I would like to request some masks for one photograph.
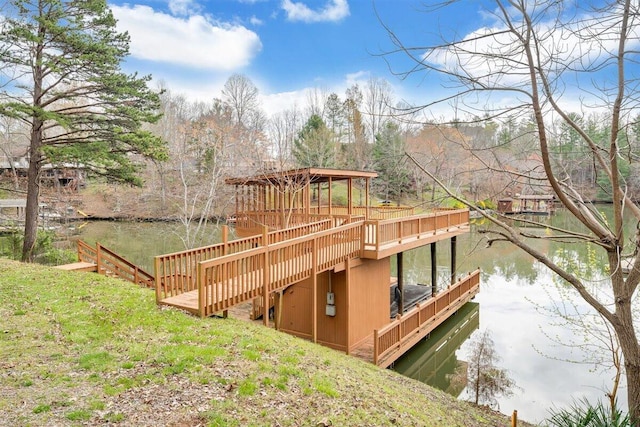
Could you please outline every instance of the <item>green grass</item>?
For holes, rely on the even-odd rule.
[[[164,422],[175,425],[206,424],[210,426],[281,425],[338,425],[455,426],[508,425],[507,417],[485,412],[412,380],[321,346],[255,324],[234,319],[200,319],[176,310],[156,307],[154,291],[92,273],[75,273],[0,259],[0,409],[7,425],[100,425],[110,423],[129,425],[151,425],[159,410],[173,410]]]

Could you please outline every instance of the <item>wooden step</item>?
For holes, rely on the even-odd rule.
[[[72,271],[93,272],[97,272],[97,265],[93,263],[85,262],[77,262],[73,263],[55,266],[55,268],[63,270]]]

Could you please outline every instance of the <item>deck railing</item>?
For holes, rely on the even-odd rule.
[[[318,221],[326,219],[331,219],[343,222],[352,222],[359,219],[370,219],[375,220],[400,218],[414,215],[415,211],[414,207],[398,206],[381,206],[373,207],[353,206],[350,214],[348,207],[342,206],[332,206],[330,211],[329,206],[314,206],[309,209],[309,213],[305,213],[302,209],[295,209],[288,213],[283,214],[281,211],[271,210],[261,211],[241,212],[232,218],[236,227],[240,229],[259,229],[264,226],[266,226],[271,229],[281,229],[307,223],[311,221]],[[335,227],[342,224],[334,224]]]
[[[391,243],[401,243],[405,240],[411,238],[419,238],[423,235],[432,235],[442,231],[446,231],[451,227],[460,227],[469,223],[469,209],[459,209],[457,210],[440,210],[435,212],[403,218],[396,218],[381,220],[371,220],[365,221],[364,245],[374,247],[376,251],[379,251],[381,246]]]
[[[265,238],[264,234],[229,241],[226,233],[223,233],[223,243],[157,256],[154,261],[156,278],[156,297],[158,301],[165,298],[197,289],[196,278],[196,270],[199,262],[245,251],[264,245]],[[321,221],[280,230],[273,231],[266,234],[266,241],[271,244],[306,235],[319,231],[331,229],[334,222],[328,218]]]
[[[114,252],[97,243],[95,248],[87,244],[83,241],[79,240],[77,243],[78,249],[78,257],[79,261],[88,262],[96,264],[98,273],[115,276],[142,286],[153,288],[155,285],[155,279],[152,275]]]
[[[361,254],[362,222],[346,225],[270,245],[262,246],[242,252],[200,262],[197,269],[197,277],[199,304],[199,314],[204,317],[223,311],[236,304],[275,292],[318,273],[329,269],[349,258],[355,258]]]
[[[393,360],[388,359],[394,354],[403,354],[400,350],[404,347],[409,347],[413,345],[415,340],[422,338],[420,333],[426,328],[432,327],[439,320],[444,319],[443,315],[453,307],[457,307],[464,300],[478,292],[480,279],[480,270],[476,270],[439,294],[435,298],[431,298],[425,302],[421,303],[383,328],[374,331],[374,364],[387,367]]]
[[[401,246],[406,242],[413,245],[411,238],[431,236],[468,223],[468,210],[444,210],[430,214],[396,219],[363,221],[361,217],[340,217],[267,233],[265,227],[262,234],[229,242],[223,233],[223,243],[206,247],[155,257],[156,287],[156,297],[158,302],[189,292],[198,291],[198,314],[206,316],[226,310],[232,306],[264,295],[265,285],[267,294],[309,277],[314,269],[318,272],[331,268],[348,257],[364,257],[367,251],[380,249],[382,245],[395,242]],[[270,306],[268,301],[261,301],[264,307]]]

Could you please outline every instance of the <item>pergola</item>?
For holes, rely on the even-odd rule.
[[[296,216],[294,223],[309,223],[318,215],[329,216],[340,215],[368,217],[368,208],[370,201],[370,180],[378,175],[374,172],[358,171],[318,168],[305,168],[263,173],[251,177],[229,178],[224,182],[235,187],[235,209],[237,219],[248,215],[257,214],[264,216],[268,214]],[[344,182],[346,186],[346,206],[342,203],[334,203],[331,185],[336,182]],[[357,181],[364,181],[360,191],[364,191],[364,200],[360,203],[356,203],[354,195],[354,186]],[[267,225],[274,227],[283,227],[271,221],[266,221]]]

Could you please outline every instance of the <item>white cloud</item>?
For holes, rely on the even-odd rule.
[[[350,15],[350,12],[347,0],[329,0],[321,10],[317,11],[310,9],[308,6],[301,2],[295,2],[291,0],[282,0],[282,8],[286,13],[288,20],[293,21],[314,22],[339,21]]]
[[[347,88],[355,84],[362,86],[367,83],[365,82],[370,78],[371,74],[369,71],[357,71],[357,72],[346,74],[346,80]]]
[[[219,77],[208,79],[183,79],[174,75],[163,75],[159,72],[156,76],[154,73],[153,80],[159,88],[162,81],[162,87],[169,89],[172,94],[184,96],[190,102],[196,102],[211,103],[214,98],[220,98],[222,90],[226,81],[226,77]]]
[[[249,21],[252,25],[257,26],[259,26],[263,24],[263,21],[255,16],[252,16]]]
[[[169,9],[173,15],[184,16],[188,16],[200,12],[200,7],[192,0],[169,0],[168,5],[169,5]]]
[[[128,31],[131,37],[130,51],[133,57],[141,59],[183,65],[194,68],[221,70],[233,70],[246,66],[261,49],[262,45],[257,34],[241,26],[213,22],[201,15],[193,15],[183,19],[155,11],[147,6],[135,5],[137,6],[110,6],[118,22],[119,30]]]

